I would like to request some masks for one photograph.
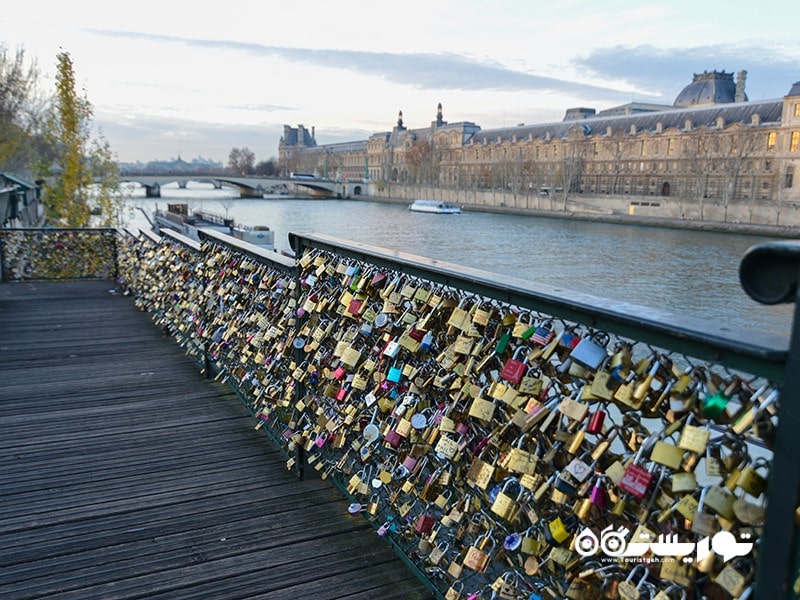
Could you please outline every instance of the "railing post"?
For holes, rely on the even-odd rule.
[[[301,297],[301,274],[302,270],[299,267],[299,258],[302,257],[304,250],[303,244],[301,239],[294,239],[296,243],[292,249],[295,254],[295,263],[296,267],[294,275],[295,279],[295,287],[293,291],[293,295],[295,299],[295,332],[299,333],[301,327],[298,302]],[[296,444],[295,455],[295,463],[294,468],[296,472],[298,479],[304,480],[306,460],[305,449],[301,441]],[[302,399],[305,394],[304,384],[300,382],[296,382],[293,398],[295,404]],[[301,364],[302,352],[299,348],[293,346],[293,357],[297,365]],[[294,343],[298,340],[296,336],[293,342]]]
[[[4,266],[5,266],[4,247],[5,243],[4,242],[4,236],[0,235],[0,283],[6,283],[6,276]]]
[[[795,518],[795,511],[800,502],[800,420],[800,315],[797,310],[800,305],[800,242],[775,242],[755,246],[743,257],[740,267],[740,280],[745,291],[756,301],[764,304],[795,303],[789,346],[785,367],[785,374],[778,411],[778,425],[775,437],[767,497],[766,520],[756,573],[755,594],[758,599],[799,598],[800,590],[794,591],[793,584],[798,577],[800,558],[798,554]]]

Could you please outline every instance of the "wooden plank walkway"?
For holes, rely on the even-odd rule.
[[[205,380],[194,363],[124,296],[109,293],[114,284],[99,282],[0,284],[0,597],[4,600],[43,598],[76,599],[238,599],[431,598],[429,592],[361,517],[347,515],[347,500],[330,483],[312,475],[302,482],[287,472],[282,456],[254,427],[254,420],[227,386]]]

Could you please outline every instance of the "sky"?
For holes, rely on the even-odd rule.
[[[26,0],[6,4],[0,14],[0,42],[13,52],[21,48],[39,66],[45,91],[53,91],[56,56],[61,50],[71,54],[78,83],[94,108],[94,129],[109,141],[112,150],[122,162],[204,158],[226,163],[231,148],[250,148],[258,161],[276,157],[284,125],[314,127],[318,144],[360,140],[392,128],[401,110],[406,128],[427,127],[435,118],[440,101],[446,122],[470,121],[485,129],[562,120],[567,107],[607,108],[633,101],[670,104],[695,73],[707,70],[747,71],[746,93],[751,100],[781,98],[800,77],[800,39],[796,34],[797,3],[779,0],[764,4],[750,0],[557,0],[457,0],[387,2],[354,0],[239,0],[231,4],[176,0],[120,2]]]

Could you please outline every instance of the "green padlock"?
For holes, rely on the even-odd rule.
[[[511,336],[509,332],[505,331],[501,336],[496,345],[495,350],[495,354],[500,355],[504,353],[508,346]]]

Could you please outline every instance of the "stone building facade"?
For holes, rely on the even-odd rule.
[[[471,204],[490,204],[572,211],[584,201],[595,210],[634,212],[632,207],[657,215],[661,207],[670,207],[668,216],[746,222],[775,222],[774,213],[785,210],[784,224],[800,225],[800,190],[796,175],[800,166],[800,82],[793,84],[782,99],[750,101],[744,92],[745,72],[739,72],[735,81],[731,73],[713,71],[699,74],[680,92],[672,106],[633,103],[598,112],[590,108],[569,108],[563,121],[484,130],[472,122],[446,123],[439,103],[435,119],[427,127],[408,129],[400,112],[393,130],[374,134],[366,140],[317,146],[312,129],[286,127],[279,146],[279,160],[284,172],[310,172],[325,177],[369,181],[371,193],[397,192],[402,188],[428,190],[441,199]],[[797,223],[787,223],[790,212],[797,212]]]

